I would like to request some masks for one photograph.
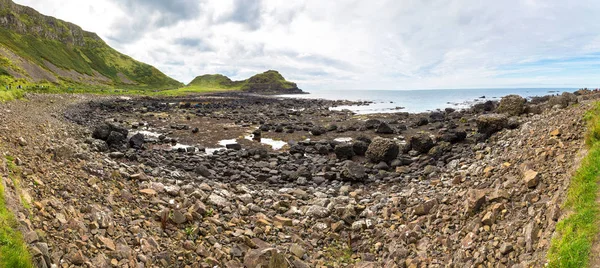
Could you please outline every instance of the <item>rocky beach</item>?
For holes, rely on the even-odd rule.
[[[488,101],[464,110],[448,109],[419,114],[397,113],[358,115],[346,110],[332,111],[329,107],[357,104],[345,101],[289,99],[240,93],[227,93],[186,97],[105,97],[90,95],[27,95],[26,99],[0,104],[0,132],[2,148],[13,161],[3,159],[2,171],[14,165],[21,183],[5,179],[8,204],[15,211],[26,242],[31,246],[33,259],[38,267],[480,267],[542,267],[557,221],[566,214],[560,209],[571,176],[585,152],[583,115],[596,95],[588,91],[529,99],[509,95],[498,102]]]

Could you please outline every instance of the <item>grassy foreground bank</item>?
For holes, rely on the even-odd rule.
[[[592,109],[586,113],[585,117],[588,127],[588,131],[586,135],[586,144],[589,150],[587,155],[583,160],[578,170],[571,180],[564,205],[563,210],[570,212],[567,217],[563,219],[557,224],[556,231],[557,236],[552,241],[550,249],[548,253],[548,261],[549,267],[588,267],[590,254],[594,240],[598,233],[599,213],[600,210],[596,202],[598,195],[600,176],[600,102],[594,104]]]
[[[18,223],[13,214],[7,207],[5,197],[5,190],[2,183],[0,183],[0,267],[33,267],[28,249],[18,228]],[[16,167],[13,163],[13,159],[9,157],[6,157],[6,161],[8,170],[8,178],[10,179],[16,184],[16,177],[18,172]]]

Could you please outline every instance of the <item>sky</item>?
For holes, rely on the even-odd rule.
[[[428,89],[461,88],[542,87],[598,87],[600,83],[600,25],[596,18],[600,11],[600,0],[506,0],[500,1],[450,0],[331,0],[169,0],[15,0],[19,4],[30,6],[43,13],[77,24],[86,30],[95,32],[115,49],[136,59],[154,66],[175,79],[188,84],[197,75],[221,73],[237,81],[270,69],[278,70],[287,79],[298,83],[300,88],[309,90],[330,89]]]

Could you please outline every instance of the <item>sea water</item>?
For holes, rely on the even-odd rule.
[[[331,108],[335,110],[347,109],[360,114],[381,113],[406,112],[417,113],[431,111],[438,109],[451,108],[460,109],[467,108],[476,103],[483,102],[489,100],[498,100],[505,95],[516,94],[528,98],[536,96],[554,95],[578,90],[574,88],[500,88],[496,89],[447,89],[425,90],[317,90],[309,91],[310,94],[298,95],[281,95],[281,97],[286,97],[316,99],[363,101],[369,101],[374,103],[367,106],[342,106]]]

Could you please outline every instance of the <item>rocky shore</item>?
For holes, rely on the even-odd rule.
[[[564,213],[559,209],[571,176],[583,152],[584,114],[594,94],[566,94],[526,100],[517,96],[507,96],[501,101],[480,103],[467,110],[450,109],[419,114],[398,113],[358,116],[349,111],[331,111],[329,107],[352,104],[346,101],[286,99],[240,94],[219,94],[186,98],[104,97],[85,95],[28,95],[25,100],[0,104],[0,133],[3,153],[13,156],[22,171],[20,189],[9,184],[7,190],[21,189],[13,197],[31,205],[22,206],[17,214],[38,267],[260,267],[480,267],[521,267],[542,266],[556,223]]]

